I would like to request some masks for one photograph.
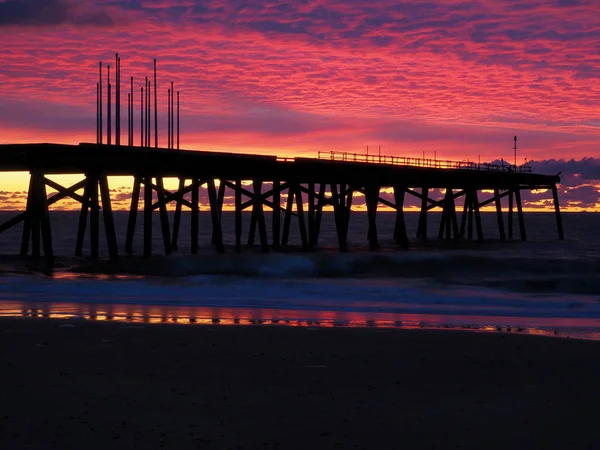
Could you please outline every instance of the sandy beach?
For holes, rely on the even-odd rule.
[[[41,319],[1,319],[0,324],[0,447],[4,449],[134,449],[205,449],[299,449],[486,448],[595,449],[600,435],[595,413],[600,397],[599,342],[496,333],[415,330],[294,328],[271,325],[252,326],[160,325]]]

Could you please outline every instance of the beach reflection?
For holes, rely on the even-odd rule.
[[[365,328],[436,329],[453,329],[486,332],[503,332],[600,340],[600,322],[596,319],[573,319],[461,316],[416,314],[368,313],[344,311],[315,311],[263,308],[233,308],[202,306],[102,304],[88,303],[40,302],[17,301],[1,301],[0,306],[0,317],[41,318],[71,320],[76,319],[98,321],[109,321],[152,324],[179,324],[186,325],[255,326],[274,325],[279,326],[331,328],[336,327]]]

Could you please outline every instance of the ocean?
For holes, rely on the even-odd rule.
[[[349,231],[349,253],[338,253],[333,214],[325,212],[318,250],[303,253],[294,221],[288,250],[263,254],[258,247],[246,248],[240,253],[233,252],[234,213],[224,212],[222,217],[226,254],[218,255],[211,245],[210,215],[201,212],[200,253],[190,255],[189,214],[183,213],[178,252],[161,257],[163,251],[158,214],[154,214],[153,258],[141,258],[142,217],[140,213],[133,256],[124,255],[124,243],[128,212],[115,212],[121,259],[116,265],[108,262],[106,245],[101,235],[101,261],[90,260],[88,235],[83,257],[74,257],[78,212],[51,211],[53,242],[58,264],[50,274],[32,261],[18,257],[21,225],[0,234],[0,316],[69,318],[154,323],[216,324],[361,327],[436,328],[537,334],[600,340],[600,215],[591,213],[562,214],[566,240],[558,240],[554,214],[525,213],[528,241],[499,241],[495,213],[482,213],[485,242],[448,242],[436,240],[440,214],[429,215],[429,240],[424,244],[415,238],[417,213],[406,213],[411,249],[399,250],[393,240],[394,213],[378,212],[378,228],[381,250],[368,251],[366,213],[353,211]],[[17,213],[1,212],[0,223]],[[247,235],[250,214],[244,214],[244,230]],[[518,239],[518,226],[515,220],[514,236]]]

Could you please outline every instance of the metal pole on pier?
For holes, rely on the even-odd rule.
[[[158,148],[158,118],[157,95],[157,61],[158,60],[154,59],[154,115],[155,137],[155,148]]]
[[[97,130],[96,143],[99,144],[100,142],[99,117],[100,114],[99,109],[99,85],[97,82],[96,91],[96,108],[97,106],[96,113],[96,132]]]
[[[170,110],[170,125],[171,135],[170,140],[171,138],[170,148],[173,149],[174,147],[174,140],[175,142],[174,135],[174,95],[175,97],[174,84],[172,80],[171,85]]]
[[[130,124],[131,130],[130,146],[134,146],[134,85],[133,76],[131,76],[130,81],[131,108]]]
[[[120,59],[117,52],[115,57],[116,67],[116,72],[115,101],[115,143],[118,147],[120,144]]]
[[[147,104],[146,102],[147,108],[147,135],[146,146],[149,147],[151,146],[151,124],[152,126],[151,119],[151,100],[152,96],[151,87],[151,81],[152,80],[148,79],[147,86]]]
[[[111,95],[110,72],[110,64],[107,67],[107,87],[108,91],[107,104],[107,145],[111,145],[111,131],[112,126],[111,119]]]
[[[131,126],[131,96],[129,92],[127,95],[127,112],[128,132],[128,144],[126,145],[130,146],[131,144],[131,131],[132,133]]]
[[[177,147],[178,151],[180,147],[180,94],[178,90],[177,92]]]
[[[103,142],[103,133],[102,112],[102,62],[99,62],[99,129],[100,127],[99,136],[99,143],[102,144]]]
[[[141,87],[141,91],[140,112],[140,145],[142,148],[145,134],[144,129],[145,122],[144,119],[144,87]]]
[[[144,146],[148,146],[150,133],[149,126],[150,125],[149,114],[150,109],[149,104],[150,95],[149,90],[149,82],[148,77],[145,77],[145,90],[144,119]]]
[[[170,120],[171,114],[170,107],[171,103],[170,98],[171,100],[171,91],[172,90],[168,89],[168,104],[167,117],[168,121],[167,125],[168,131],[167,130],[168,135],[168,139],[167,148],[170,149],[171,147],[171,124]]]

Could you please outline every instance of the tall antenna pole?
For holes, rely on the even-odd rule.
[[[129,92],[127,95],[128,102],[127,100],[127,116],[128,132],[128,136],[127,145],[130,146],[131,144],[131,131],[132,133],[131,126],[131,95]]]
[[[148,77],[145,77],[145,85],[144,90],[145,88],[144,107],[144,142],[143,146],[147,146],[148,126],[148,120],[147,116],[148,108]]]
[[[128,116],[127,114],[128,120],[128,137],[127,146],[131,146],[133,132],[132,123],[132,119],[133,111],[132,104],[133,100],[132,96],[130,92],[128,92]]]
[[[156,66],[157,62],[155,58],[154,61],[154,116],[155,138],[155,148],[158,148],[158,117],[157,96],[157,71]]]
[[[151,142],[151,81],[152,80],[148,79],[147,84],[147,104],[146,102],[147,110],[147,135],[146,146],[150,148]]]
[[[111,117],[111,94],[110,71],[110,64],[107,67],[107,87],[108,91],[107,104],[107,145],[111,145],[112,118]]]
[[[118,147],[120,144],[120,59],[117,52],[115,58],[116,67],[116,71],[115,102],[115,143]]]
[[[171,91],[172,90],[168,89],[168,112],[167,116],[168,120],[168,137],[167,148],[170,149],[171,147],[171,124],[170,120],[171,114],[170,108],[171,102]]]
[[[102,114],[103,116],[102,109],[102,62],[99,62],[99,126],[100,130],[99,134],[100,140],[100,144],[104,143],[103,142],[103,127]]]
[[[96,139],[96,143],[99,144],[99,85],[97,82],[96,91],[96,105],[97,109],[96,110],[96,133],[97,131]]]
[[[514,163],[516,169],[517,163],[517,136],[514,136]]]
[[[145,122],[144,119],[144,87],[141,87],[141,91],[140,112],[140,147],[143,147],[143,142],[145,134],[144,129]]]
[[[171,87],[170,108],[171,115],[170,119],[171,139],[171,144],[170,148],[173,149],[174,147],[174,119],[173,121],[174,115],[174,98],[175,94],[173,80],[171,83]]]
[[[118,134],[119,144],[117,145],[120,145],[121,139],[121,60],[119,56],[118,61],[119,70],[118,87],[118,130],[119,128]]]
[[[177,150],[179,150],[180,146],[180,94],[178,90],[177,92]]]
[[[134,92],[133,79],[133,75],[130,80],[131,82],[130,88],[131,102],[131,112],[130,121],[131,131],[130,146],[134,146]]]

